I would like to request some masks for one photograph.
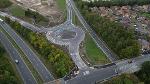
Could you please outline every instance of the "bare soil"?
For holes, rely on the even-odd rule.
[[[63,11],[60,11],[58,8],[57,3],[56,5],[56,0],[11,0],[12,2],[21,6],[27,9],[32,9],[30,10],[35,11],[46,17],[48,17],[51,22],[57,24],[57,23],[61,23],[63,20],[62,15],[63,17]]]

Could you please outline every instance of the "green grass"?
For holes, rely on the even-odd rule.
[[[36,79],[38,83],[38,84],[42,84],[43,82],[40,76],[33,66],[32,65],[30,61],[28,59],[24,53],[13,39],[14,38],[11,38],[9,34],[4,30],[1,28],[0,29],[7,37],[16,49],[17,49],[21,56],[22,59],[23,57],[23,61],[24,60],[26,64],[29,68],[33,75]]]
[[[72,18],[73,22],[72,20],[73,24],[74,24],[81,27],[82,25],[79,20],[77,16],[75,15],[71,16],[74,18]]]
[[[141,13],[141,15],[150,19],[150,13],[149,13],[143,12],[145,13]]]
[[[66,5],[66,0],[56,0],[57,5],[60,10],[65,14],[62,15],[64,15],[63,19],[66,20],[67,16]]]
[[[25,10],[19,6],[18,6],[14,4],[15,5],[13,5],[9,8],[11,13],[12,13],[13,16],[22,17],[26,16],[25,15]]]
[[[12,1],[11,3],[10,0],[0,0],[0,8],[6,8],[12,5]]]
[[[131,74],[122,74],[122,75],[114,77],[112,79],[105,82],[102,84],[142,84],[140,81],[135,75]],[[100,84],[102,83],[97,83]]]
[[[110,62],[109,61],[106,56],[97,46],[93,40],[90,36],[91,35],[87,34],[85,40],[85,48],[87,57],[89,61],[93,64],[102,64]]]
[[[60,10],[62,11],[66,10],[66,0],[56,0],[56,2]]]

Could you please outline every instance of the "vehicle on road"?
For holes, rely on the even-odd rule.
[[[0,22],[4,22],[3,21],[0,17]]]
[[[19,62],[19,60],[16,59],[15,62],[17,65]]]

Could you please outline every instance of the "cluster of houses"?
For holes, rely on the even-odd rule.
[[[119,22],[126,28],[132,28],[137,32],[138,32],[139,35],[137,39],[138,39],[138,40],[141,45],[141,49],[143,52],[149,50],[150,50],[150,39],[145,38],[145,36],[149,36],[150,38],[150,18],[148,18],[142,15],[142,13],[149,13],[149,17],[150,15],[150,5],[146,5],[140,6],[134,5],[136,6],[123,6],[119,7],[121,6],[104,7],[98,7],[100,8],[95,7],[91,8],[92,11],[98,13],[100,16],[105,17],[111,20],[112,21]]]

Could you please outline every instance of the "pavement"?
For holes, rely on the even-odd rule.
[[[37,84],[37,82],[31,72],[28,67],[25,63],[21,57],[20,53],[19,53],[13,45],[9,40],[5,34],[1,31],[0,32],[0,41],[3,45],[5,49],[8,53],[11,58],[12,62],[16,63],[15,62],[15,60],[19,60],[19,63],[14,65],[16,66],[16,67],[20,75],[23,80],[24,84]]]
[[[10,29],[10,25],[9,27],[5,22],[3,22],[0,24],[3,29],[8,33],[17,44],[27,57],[33,66],[39,74],[43,80],[45,82],[52,81],[54,78],[52,75],[41,61],[38,57],[30,48],[23,40],[11,27]]]

